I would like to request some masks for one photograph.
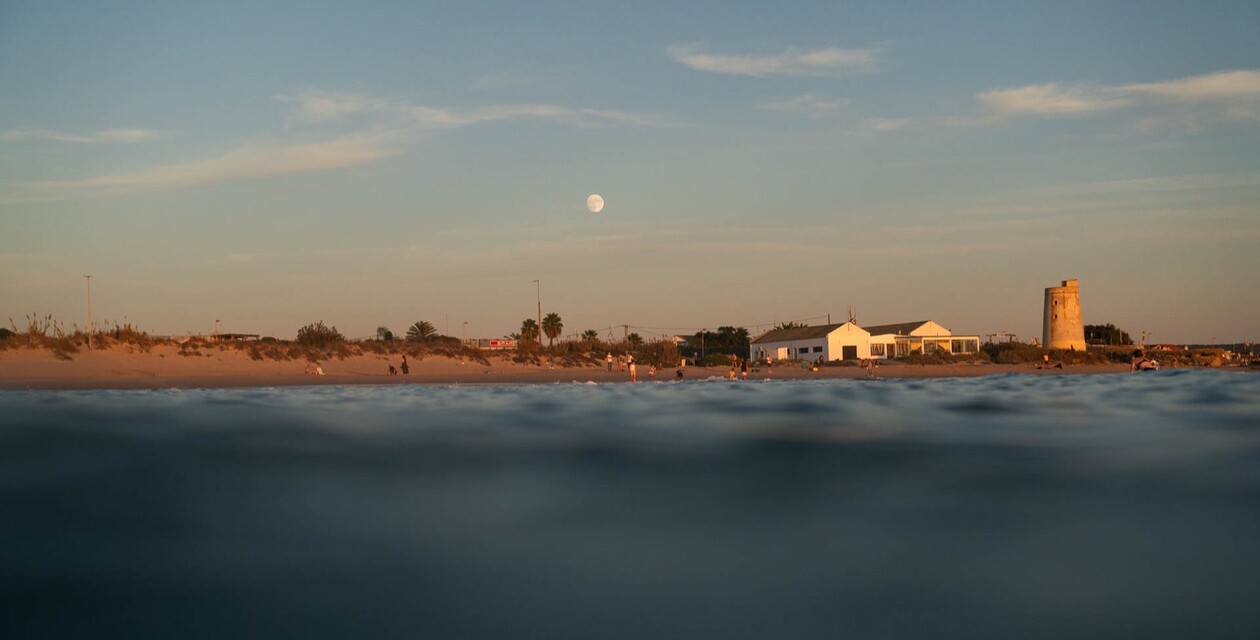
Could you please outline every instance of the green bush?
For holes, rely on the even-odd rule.
[[[328,327],[322,321],[307,325],[298,330],[296,342],[304,346],[321,348],[344,343],[346,338],[334,326]]]

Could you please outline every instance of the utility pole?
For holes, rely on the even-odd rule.
[[[466,347],[467,345],[467,328],[468,322],[463,320],[462,325],[463,325],[462,330],[462,340]]]
[[[87,283],[87,300],[88,322],[87,334],[88,336],[88,348],[90,351],[93,347],[92,336],[93,322],[92,317],[91,294],[90,284],[91,284],[92,275],[83,275]]]
[[[540,347],[541,345],[541,339],[542,331],[541,324],[542,320],[540,294],[540,281],[536,279],[532,281],[536,284],[536,296],[537,304],[538,324],[537,329],[538,333],[537,337]]]

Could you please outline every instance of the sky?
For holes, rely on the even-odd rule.
[[[1260,329],[1260,2],[530,2],[64,2],[0,0],[0,312],[23,329],[27,314],[51,315],[66,326],[87,324],[87,279],[95,322],[128,323],[155,334],[236,332],[292,338],[301,326],[320,320],[355,338],[428,320],[449,336],[502,337],[542,311],[562,316],[566,335],[589,329],[620,336],[624,325],[646,337],[738,325],[757,333],[777,323],[856,320],[869,325],[932,319],[960,334],[1040,336],[1044,289],[1077,277],[1086,324],[1111,323],[1154,342],[1255,341]],[[604,196],[603,212],[587,211],[589,194]]]

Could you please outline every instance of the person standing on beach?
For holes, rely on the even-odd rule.
[[[606,359],[607,367],[607,371],[611,373],[613,370],[613,355],[611,351],[607,353]]]
[[[637,382],[637,376],[636,365],[633,356],[628,356],[628,367],[630,379],[631,382]]]
[[[748,364],[747,360],[741,360],[740,368],[741,380],[747,380],[748,376]]]
[[[400,368],[403,375],[407,375],[409,372],[409,366],[405,353],[402,357],[401,367]]]

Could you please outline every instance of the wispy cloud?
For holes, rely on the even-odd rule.
[[[411,106],[408,110],[416,123],[425,129],[450,129],[507,120],[544,120],[581,127],[599,127],[622,126],[652,128],[672,126],[670,120],[662,116],[623,111],[568,107],[544,104],[503,104],[460,109],[425,106]]]
[[[1083,86],[1065,86],[1053,83],[1014,88],[998,89],[978,93],[975,98],[981,106],[991,112],[1003,115],[1085,115],[1129,106],[1131,101],[1114,89]]]
[[[398,109],[397,104],[380,98],[364,95],[307,90],[300,92],[275,95],[276,100],[295,104],[295,109],[290,118],[300,123],[320,123],[336,120],[349,115]]]
[[[1076,84],[1068,85],[1050,83],[986,91],[976,94],[976,101],[991,113],[1009,116],[1034,115],[1065,116],[1080,116],[1139,106],[1154,106],[1170,103],[1192,105],[1224,105],[1226,114],[1247,117],[1260,103],[1260,71],[1234,70],[1187,77],[1162,82],[1109,85]]]
[[[703,53],[692,45],[673,45],[667,48],[668,55],[675,60],[693,69],[713,73],[762,77],[773,76],[796,76],[833,77],[871,71],[876,63],[876,53],[869,49],[848,49],[828,48],[809,51],[801,51],[790,48],[781,53],[770,55],[728,55]]]
[[[102,175],[76,180],[38,182],[31,185],[33,199],[121,195],[142,191],[175,189],[336,169],[373,163],[396,152],[389,139],[370,136],[347,136],[327,141],[268,146],[248,145],[209,159],[168,165],[133,172]]]
[[[845,110],[849,104],[849,99],[828,99],[812,94],[806,94],[791,99],[767,103],[758,106],[759,109],[804,116],[812,118],[822,118],[834,116]]]
[[[418,133],[504,121],[538,120],[578,127],[618,127],[655,128],[676,126],[669,118],[660,115],[607,109],[580,108],[545,104],[506,104],[461,108],[446,108],[411,104],[405,101],[365,95],[310,90],[276,95],[275,99],[294,105],[288,124],[305,125],[307,141],[266,141],[245,143],[232,150],[206,159],[174,163],[131,172],[99,175],[79,179],[13,183],[2,199],[6,203],[116,196],[148,191],[177,189],[330,170],[371,164],[404,151]],[[0,141],[36,138],[65,140],[75,142],[138,141],[155,135],[144,130],[114,130],[81,137],[46,130],[18,130],[0,133]],[[335,137],[326,132],[322,140],[310,141],[321,128],[355,115],[365,116],[345,127],[359,131]]]
[[[868,134],[891,133],[937,127],[952,127],[1000,124],[1019,118],[1034,117],[1080,118],[1108,113],[1135,114],[1132,123],[1137,131],[1149,132],[1170,126],[1178,126],[1195,132],[1215,121],[1228,120],[1260,123],[1260,70],[1230,70],[1149,83],[1105,84],[1077,83],[1073,84],[1047,83],[998,88],[979,92],[974,95],[979,111],[975,115],[932,116],[905,118],[874,117],[866,120],[858,132]]]
[[[1233,70],[1183,78],[1164,82],[1125,85],[1120,90],[1133,94],[1141,94],[1177,102],[1229,102],[1260,99],[1260,71],[1250,70]]]
[[[85,134],[77,134],[45,129],[15,129],[0,133],[0,141],[39,140],[48,140],[71,143],[88,144],[114,143],[120,144],[144,142],[158,137],[159,133],[151,130],[137,129],[113,129]]]

